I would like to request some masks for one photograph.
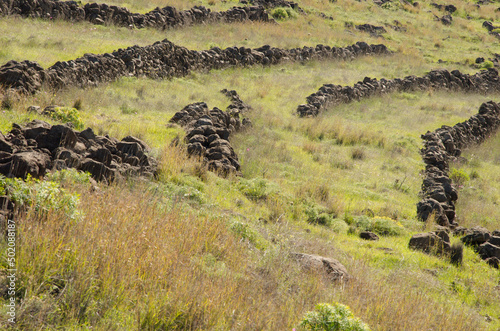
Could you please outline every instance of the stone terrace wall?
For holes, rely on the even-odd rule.
[[[45,70],[35,62],[27,61],[20,62],[10,61],[0,68],[0,87],[23,93],[34,93],[41,89],[42,85],[46,85],[52,89],[59,89],[68,86],[86,87],[112,81],[125,76],[149,77],[155,79],[184,76],[193,70],[202,70],[206,71],[234,66],[267,65],[276,64],[286,61],[303,61],[313,59],[351,59],[359,56],[389,54],[390,52],[383,44],[372,45],[362,42],[343,48],[323,46],[283,49],[275,48],[268,45],[253,49],[242,47],[230,47],[223,50],[219,48],[214,48],[204,51],[194,51],[174,44],[168,40],[164,40],[145,47],[134,46],[101,55],[87,54],[75,60],[58,62]]]
[[[316,116],[325,109],[331,106],[343,103],[347,103],[371,96],[385,94],[393,92],[412,91],[435,89],[480,93],[486,93],[490,91],[500,91],[500,81],[497,69],[492,69],[484,70],[474,75],[463,74],[457,70],[450,72],[444,69],[434,70],[422,77],[413,76],[409,76],[402,79],[397,78],[390,80],[382,79],[378,80],[367,77],[361,82],[354,84],[354,86],[343,86],[331,84],[326,84],[321,87],[319,91],[307,97],[307,104],[299,105],[297,109],[298,115],[302,117],[309,117]]]
[[[216,172],[221,175],[225,176],[232,173],[240,176],[240,164],[238,158],[229,141],[231,134],[235,132],[251,125],[250,121],[241,116],[252,108],[249,105],[243,102],[235,90],[221,90],[231,101],[225,112],[216,107],[210,110],[205,102],[191,104],[175,114],[170,121],[181,125],[185,128],[186,134],[187,151],[190,155],[194,155],[202,157],[209,170]]]
[[[145,14],[132,13],[126,8],[95,3],[86,4],[82,7],[77,1],[33,0],[0,0],[0,15],[19,15],[23,17],[66,20],[71,21],[87,21],[98,25],[109,24],[125,27],[164,29],[188,25],[227,22],[259,21],[268,22],[272,21],[263,6],[234,7],[226,11],[214,12],[203,6],[196,6],[188,10],[179,11],[175,8],[170,6],[155,9]]]
[[[457,191],[448,175],[450,159],[460,156],[462,149],[482,142],[500,127],[500,105],[491,101],[481,105],[478,113],[467,120],[452,127],[444,126],[432,132],[428,132],[421,137],[426,143],[421,151],[423,159],[426,165],[424,180],[422,186],[422,199],[417,205],[417,215],[420,220],[426,221],[430,215],[434,215],[436,222],[443,226],[457,227],[455,219],[455,202],[458,198]]]

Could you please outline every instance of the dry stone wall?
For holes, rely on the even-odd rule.
[[[444,69],[434,70],[421,77],[413,76],[409,76],[402,79],[398,78],[389,80],[365,77],[364,80],[357,83],[352,86],[345,86],[330,84],[325,84],[315,93],[307,97],[307,104],[298,105],[297,112],[300,117],[311,117],[316,116],[322,111],[331,106],[356,101],[367,97],[395,92],[428,90],[430,89],[479,93],[487,93],[493,91],[500,91],[500,80],[497,69],[491,68],[472,75],[464,74],[457,70],[449,71]]]
[[[242,47],[230,47],[225,49],[215,48],[203,51],[195,51],[176,45],[166,39],[144,47],[135,46],[100,55],[87,54],[75,60],[58,62],[45,70],[35,62],[29,61],[18,62],[10,61],[0,67],[0,86],[18,92],[31,94],[41,89],[43,84],[52,89],[60,89],[68,86],[87,87],[129,76],[146,77],[158,79],[184,76],[193,70],[207,70],[224,68],[234,66],[267,65],[277,64],[286,61],[304,61],[312,59],[352,59],[359,56],[389,54],[390,52],[383,44],[371,45],[361,42],[342,48],[319,45],[315,47],[308,47],[288,49],[275,48],[268,45],[253,49]]]
[[[164,29],[197,24],[232,22],[255,21],[272,22],[263,6],[234,7],[226,11],[214,12],[203,6],[196,6],[188,10],[179,10],[170,6],[155,9],[145,14],[133,13],[126,8],[98,3],[89,3],[81,6],[80,2],[74,1],[32,0],[0,0],[0,15],[18,15],[24,17],[47,19],[55,19],[71,21],[87,21],[91,23],[100,25],[111,24],[123,27]]]
[[[53,125],[37,119],[23,126],[13,124],[13,129],[5,135],[0,132],[0,174],[10,177],[25,178],[30,175],[35,178],[43,177],[47,171],[71,168],[89,172],[95,180],[111,182],[119,177],[142,175],[150,177],[155,175],[157,170],[157,162],[148,155],[150,148],[141,140],[132,136],[125,137],[120,141],[107,135],[103,136],[96,135],[90,128],[79,132],[66,125]]]
[[[432,214],[438,224],[447,227],[456,227],[455,210],[455,202],[458,198],[458,194],[448,174],[450,160],[461,155],[461,149],[484,142],[500,125],[500,105],[491,101],[481,105],[478,113],[467,120],[452,127],[444,126],[432,132],[428,132],[422,136],[424,147],[421,152],[426,167],[422,187],[422,199],[417,205],[417,215],[420,220],[426,221]]]
[[[252,108],[242,101],[236,91],[223,89],[221,92],[231,99],[231,103],[224,112],[215,106],[211,111],[205,102],[194,103],[187,106],[173,116],[170,122],[179,124],[185,128],[186,132],[185,140],[187,144],[187,150],[189,154],[202,157],[209,170],[213,171],[225,176],[232,173],[240,176],[240,164],[237,156],[229,141],[231,134],[243,128],[251,125],[250,120],[243,118],[243,114]]]

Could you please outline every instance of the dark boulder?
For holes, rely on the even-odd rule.
[[[451,253],[451,247],[450,243],[445,241],[440,237],[434,233],[423,233],[412,236],[409,243],[409,248],[422,251],[428,253],[434,253],[439,255]]]
[[[478,226],[477,226],[468,230],[466,235],[465,236],[461,238],[461,240],[464,244],[475,247],[479,246],[483,244],[489,240],[491,236],[490,232],[486,229],[482,227]]]
[[[359,237],[362,239],[366,240],[375,241],[379,240],[379,238],[375,233],[367,231],[362,231],[364,232],[360,232]]]

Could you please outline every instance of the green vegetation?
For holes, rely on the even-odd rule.
[[[302,326],[311,331],[370,331],[369,327],[365,325],[362,321],[355,317],[347,306],[338,303],[333,305],[327,304],[318,304],[315,308],[315,310],[307,313],[301,323]]]
[[[361,41],[386,44],[395,52],[392,56],[362,58],[345,61],[317,61],[198,72],[164,81],[130,77],[84,90],[71,87],[57,92],[44,90],[32,96],[2,96],[0,131],[5,134],[16,124],[38,119],[54,123],[67,122],[118,138],[133,134],[147,142],[160,162],[159,176],[155,180],[129,179],[108,185],[93,183],[87,175],[72,171],[50,172],[44,180],[0,178],[1,193],[24,205],[16,220],[18,238],[17,329],[174,330],[285,330],[311,328],[315,320],[356,321],[355,315],[373,330],[497,330],[500,326],[500,274],[481,260],[473,250],[465,246],[462,266],[454,266],[448,260],[408,249],[410,236],[433,228],[416,220],[416,208],[422,183],[421,134],[444,125],[453,125],[476,114],[481,103],[490,100],[499,101],[499,94],[480,95],[433,91],[407,92],[378,96],[332,107],[316,118],[297,118],[295,108],[324,83],[352,85],[366,77],[387,78],[421,75],[434,68],[458,69],[467,73],[476,73],[475,57],[489,58],[500,51],[499,41],[482,27],[483,20],[499,22],[500,14],[493,3],[477,8],[473,2],[447,1],[457,7],[452,26],[443,26],[429,11],[443,16],[425,0],[418,7],[394,1],[381,8],[371,2],[298,0],[306,14],[289,13],[279,24],[250,23],[191,26],[163,31],[147,29],[135,30],[81,23],[3,18],[0,23],[0,65],[9,60],[34,60],[45,66],[91,53],[102,53],[137,44],[143,46],[165,38],[191,49],[234,46],[257,47],[267,44],[278,47],[299,47],[320,44],[343,47]],[[187,104],[201,101],[224,110],[230,102],[219,91],[224,88],[233,89],[254,109],[243,116],[250,118],[254,126],[231,136],[231,143],[242,165],[242,176],[218,177],[203,166],[202,160],[188,157],[184,146],[170,144],[175,138],[184,139],[184,129],[167,121]],[[457,212],[459,225],[499,229],[500,135],[494,135],[483,144],[463,151],[449,173],[459,189]],[[314,270],[304,270],[289,256],[292,251],[337,258],[354,278],[338,285]],[[215,11],[238,5],[239,1],[131,1],[100,1],[142,12],[169,5],[184,9],[201,4]],[[25,111],[30,105],[56,105],[66,106],[64,116],[53,118]],[[345,23],[383,25],[387,31],[381,38],[349,27]],[[362,241],[357,233],[367,230],[380,234],[380,241]],[[0,261],[0,283],[7,285],[7,265],[4,255]],[[392,28],[396,20],[408,29],[406,33]],[[4,310],[0,310],[0,326],[7,326]],[[8,297],[0,292],[1,309]],[[333,21],[319,17],[319,13],[334,17]],[[2,236],[0,253],[8,243]],[[459,236],[451,236],[452,244],[459,241]]]
[[[84,124],[80,116],[79,112],[76,108],[66,107],[55,107],[53,111],[47,115],[53,119],[60,121],[64,123],[71,123],[76,130],[80,130],[84,128]]]

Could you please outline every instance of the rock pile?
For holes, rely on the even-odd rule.
[[[54,169],[75,168],[79,170],[89,172],[95,180],[111,182],[118,177],[136,175],[153,176],[156,172],[157,164],[155,160],[148,156],[149,148],[144,142],[137,138],[130,136],[124,138],[120,141],[108,136],[98,136],[89,128],[83,131],[79,132],[66,125],[51,125],[41,120],[34,120],[23,127],[13,123],[13,129],[6,135],[0,134],[0,174],[10,177],[26,178],[29,174],[35,178],[43,177],[47,171]]]
[[[380,95],[394,92],[413,91],[435,89],[480,93],[484,93],[492,91],[500,91],[500,80],[497,69],[492,68],[473,75],[463,74],[460,71],[456,70],[450,72],[444,69],[434,70],[430,72],[422,77],[413,76],[409,76],[402,79],[397,78],[389,80],[383,79],[378,80],[374,78],[365,77],[363,81],[357,82],[353,87],[330,84],[326,84],[321,87],[319,91],[307,97],[307,104],[299,105],[297,109],[298,116],[307,117],[317,116],[319,112],[331,106],[343,103],[347,103],[376,95]]]
[[[20,62],[10,61],[0,68],[0,86],[24,93],[35,93],[44,84],[53,89],[59,89],[67,86],[88,87],[115,80],[124,76],[148,77],[155,79],[184,76],[193,70],[207,70],[224,68],[233,66],[266,65],[276,64],[285,61],[303,61],[313,59],[351,59],[358,56],[369,55],[390,54],[384,45],[369,45],[363,42],[359,42],[351,46],[341,48],[318,45],[314,47],[308,47],[289,49],[279,49],[267,45],[254,49],[242,47],[230,47],[223,50],[219,48],[214,48],[204,51],[196,51],[175,45],[166,39],[152,45],[143,47],[135,46],[100,55],[86,54],[82,57],[75,60],[59,62],[45,70],[35,62],[27,61]]]
[[[364,24],[360,25],[357,25],[355,26],[357,30],[370,33],[373,36],[380,36],[380,34],[385,33],[387,32],[385,28],[381,26],[376,26],[369,24]]]
[[[448,175],[449,165],[449,160],[460,155],[463,148],[480,143],[490,136],[500,125],[500,105],[490,101],[481,105],[478,113],[466,121],[452,127],[444,126],[432,132],[428,132],[421,137],[426,142],[421,153],[426,166],[422,188],[422,199],[417,205],[417,215],[420,220],[425,221],[432,215],[437,223],[443,226],[450,227],[457,226],[455,219],[455,202],[458,197],[457,191]]]
[[[476,250],[482,259],[486,261],[489,265],[498,269],[500,266],[500,231],[495,231],[492,233],[486,229],[481,227],[475,227],[470,229],[466,229],[462,232],[465,234],[460,240],[465,244],[471,246]]]
[[[185,127],[186,135],[187,150],[190,155],[194,155],[202,157],[209,170],[216,172],[223,176],[233,173],[239,175],[241,167],[238,158],[229,141],[229,138],[232,133],[250,125],[250,121],[244,118],[240,120],[242,112],[249,110],[251,107],[243,102],[234,90],[230,91],[225,89],[220,91],[231,99],[231,103],[225,112],[215,107],[210,111],[206,103],[202,102],[191,104],[175,114],[170,121]]]
[[[73,1],[41,0],[32,1],[18,0],[0,0],[0,15],[18,15],[25,17],[47,19],[57,19],[71,21],[87,21],[97,25],[111,24],[124,27],[167,29],[169,28],[189,25],[226,22],[260,21],[267,22],[272,21],[263,6],[235,7],[223,12],[214,12],[203,6],[196,6],[188,10],[179,11],[175,8],[170,6],[162,8],[158,7],[146,14],[132,13],[126,8],[97,3],[88,3],[82,7],[79,2]]]

